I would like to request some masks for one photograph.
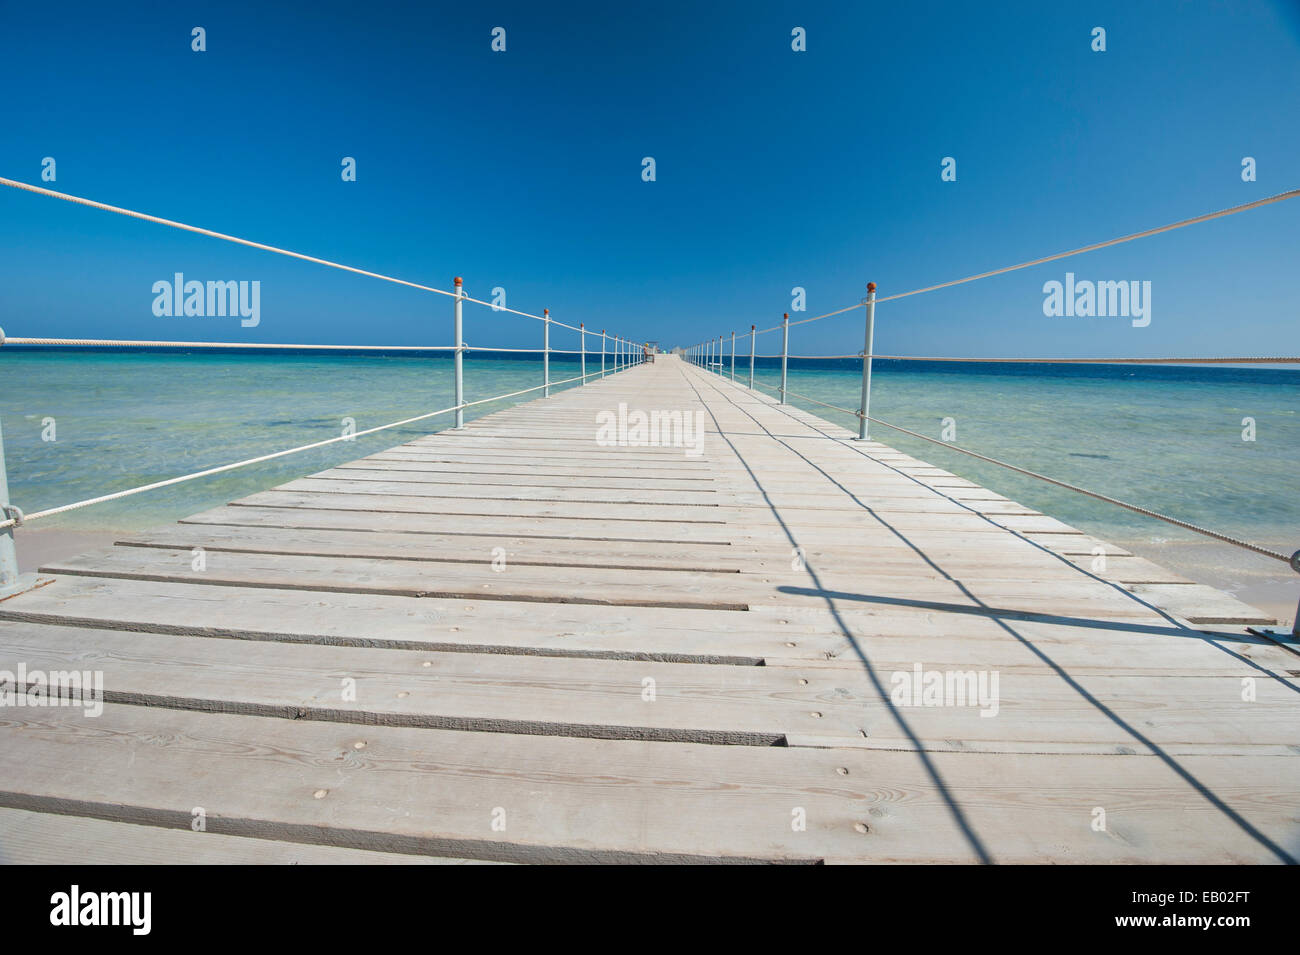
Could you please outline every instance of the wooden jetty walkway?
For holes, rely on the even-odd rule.
[[[1233,599],[1108,545],[1105,570],[1093,571],[1094,538],[979,486],[709,373],[669,357],[441,432],[43,568],[44,586],[0,602],[0,669],[103,671],[106,704],[96,718],[70,707],[0,708],[0,857],[19,862],[578,862],[590,861],[957,862],[1288,862],[1300,855],[1300,655],[1241,630],[1263,616]],[[676,447],[598,445],[597,414],[628,410],[698,412],[705,428],[701,455]],[[892,697],[937,672],[947,688],[984,686],[982,701]]]

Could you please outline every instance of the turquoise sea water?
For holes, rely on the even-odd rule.
[[[1264,369],[920,363],[881,361],[875,367],[872,414],[937,439],[944,418],[954,418],[957,444],[1126,500],[1289,552],[1300,544],[1300,371]],[[347,416],[361,429],[452,404],[450,358],[343,354],[248,354],[6,350],[0,351],[0,399],[12,499],[29,512],[336,435]],[[451,425],[447,416],[82,510],[41,523],[69,529],[125,530],[169,521]],[[1196,539],[1189,533],[876,426],[872,436],[1110,540],[1162,542]],[[789,389],[843,407],[856,408],[861,376],[857,361],[793,362]],[[541,379],[540,361],[533,355],[507,359],[473,357],[466,362],[466,393],[471,400],[535,386]],[[780,383],[777,362],[760,359],[756,379],[770,387]],[[794,399],[809,411],[851,428],[854,418]],[[553,357],[552,378],[577,375],[576,360]],[[468,410],[469,419],[510,405],[509,399]],[[1255,419],[1256,441],[1242,441],[1243,417]],[[57,441],[42,441],[43,421],[54,418]]]
[[[358,431],[454,405],[451,358],[328,353],[284,354],[151,353],[95,351],[5,351],[0,354],[0,403],[11,497],[26,513],[336,436],[349,416]],[[449,414],[259,464],[51,517],[30,526],[82,530],[132,530],[167,522],[453,425]],[[475,356],[466,360],[465,395],[469,402],[540,385],[542,364],[537,358],[487,359]],[[467,421],[541,395],[537,392],[466,409]],[[551,378],[556,381],[578,375],[578,362],[552,356]],[[54,418],[56,441],[41,440],[47,418]],[[588,363],[588,372],[599,369],[599,359]]]
[[[912,362],[878,361],[873,370],[871,416],[941,439],[944,418],[953,418],[955,444],[1138,505],[1290,553],[1300,547],[1300,371],[1257,368]],[[1205,538],[874,424],[870,436],[1104,538],[1122,542],[1164,543]],[[858,360],[792,362],[788,390],[840,407],[858,408],[862,368]],[[856,418],[795,398],[793,404],[856,431]],[[759,361],[755,380],[772,389],[780,384],[779,361]],[[1243,441],[1244,418],[1254,418],[1254,441]],[[736,371],[748,375],[748,359]]]

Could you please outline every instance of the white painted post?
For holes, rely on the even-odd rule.
[[[788,317],[788,313],[783,313],[783,337],[780,394],[780,404],[786,404],[787,379],[788,345],[789,328]]]
[[[464,425],[463,356],[463,335],[462,312],[464,294],[462,277],[454,277],[454,329],[453,333],[454,357],[454,380],[455,428],[462,429]]]
[[[11,594],[20,586],[14,539],[14,526],[0,529],[0,596]],[[3,430],[0,426],[0,520],[6,520],[13,516],[11,512],[4,457]],[[0,332],[0,341],[4,333]]]
[[[869,419],[868,421],[874,337],[874,309],[876,284],[870,281],[867,286],[868,294],[864,302],[865,308],[865,332],[862,371],[862,377],[858,440],[867,440],[869,433]]]
[[[735,378],[735,368],[736,346],[736,334],[734,330],[731,334],[731,379],[734,384]]]
[[[580,323],[580,384],[584,387],[586,383],[585,360],[586,351],[585,346],[585,323]]]
[[[755,342],[756,338],[755,325],[751,324],[751,342],[750,357],[749,380],[749,387],[752,391],[754,385]]]
[[[602,329],[601,334],[601,371],[600,375],[602,379],[605,377],[606,371],[606,343],[607,341],[606,330]]]
[[[549,368],[549,330],[550,326],[549,309],[544,307],[544,340],[543,359],[544,383],[543,396],[548,397],[550,393]]]

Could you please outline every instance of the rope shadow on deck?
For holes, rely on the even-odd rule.
[[[1173,772],[1250,837],[1284,863],[1292,865],[1298,864],[1298,860],[1249,822],[1156,743],[1148,738],[1085,688],[1059,664],[1031,640],[1017,631],[962,583],[946,571],[922,549],[829,473],[771,431],[750,412],[742,407],[720,388],[713,386],[715,393],[753,421],[756,426],[831,482],[941,575],[965,594],[977,606],[962,608],[969,613],[982,613],[1036,656],[1082,698],[1135,740],[1144,745]],[[833,600],[837,594],[823,587],[810,563],[804,566],[817,586],[804,592],[824,599],[845,637],[853,647],[874,686],[901,729],[920,750],[920,742],[891,701],[866,653],[841,615]],[[923,751],[918,754],[959,824],[983,862],[993,861],[969,825],[956,802],[948,791],[937,771]],[[796,539],[754,472],[735,445],[727,436],[710,409],[710,413],[718,427],[719,433],[744,467],[793,546],[799,546]],[[1139,597],[1072,564],[1082,574],[1112,587],[1168,620],[1172,626],[1181,626],[1164,612]],[[907,604],[903,599],[892,601],[888,598],[874,598],[844,593],[845,598]],[[1207,642],[1226,653],[1232,653],[1212,640]],[[698,396],[700,391],[688,377],[688,382]],[[862,449],[849,448],[864,456],[870,458]],[[885,462],[877,462],[893,470],[903,473]],[[775,407],[783,413],[789,415],[780,405]],[[939,605],[943,609],[949,609],[948,605]],[[954,610],[962,605],[951,605]],[[1052,554],[1059,559],[1064,560],[1060,555]],[[779,588],[786,592],[792,588]],[[1038,548],[1042,545],[1031,541]]]

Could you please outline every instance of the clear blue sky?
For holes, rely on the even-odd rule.
[[[0,176],[39,183],[43,156],[57,159],[57,189],[444,287],[459,273],[477,297],[503,285],[511,306],[671,345],[778,322],[794,285],[807,288],[808,316],[857,301],[870,278],[888,295],[1300,187],[1300,10],[1295,3],[1123,3],[507,3],[473,4],[256,3],[7,4],[0,41],[0,78],[7,95],[0,131]],[[449,300],[6,189],[0,191],[0,324],[12,335],[357,343],[450,344]],[[935,356],[1300,354],[1297,293],[1300,199],[1238,217],[879,308],[877,351]],[[1042,284],[1069,271],[1083,279],[1152,281],[1152,325],[1137,330],[1124,320],[1044,318]],[[155,318],[151,285],[180,271],[190,278],[261,281],[261,326],[244,330],[235,319]],[[539,323],[471,307],[465,336],[472,345],[539,345]],[[861,347],[860,312],[795,330],[792,352],[848,353]],[[341,157],[357,158],[358,181],[340,180]],[[207,29],[207,52],[190,51],[191,27]],[[940,181],[942,157],[957,158],[957,182]],[[1257,159],[1258,181],[1241,181],[1241,157]],[[507,29],[507,52],[490,51],[492,27]],[[641,181],[641,157],[657,159],[657,182]],[[1090,50],[1092,27],[1107,29],[1107,52]],[[793,27],[807,28],[807,52],[791,51]]]

